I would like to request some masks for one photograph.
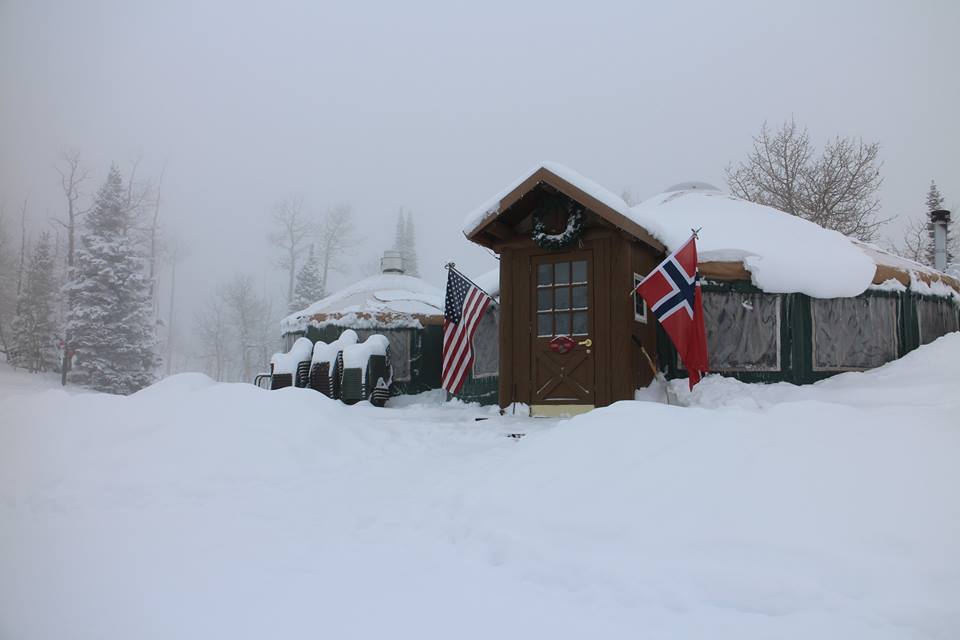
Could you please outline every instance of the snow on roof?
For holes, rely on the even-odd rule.
[[[499,211],[500,201],[542,167],[643,228],[670,250],[678,249],[690,236],[692,229],[699,229],[698,248],[702,262],[741,261],[756,287],[772,293],[797,292],[820,298],[857,296],[869,287],[876,271],[874,260],[848,237],[787,213],[725,194],[705,183],[682,183],[633,207],[612,192],[573,170],[556,163],[547,162],[539,164],[468,215],[464,223],[464,233],[470,236]]]
[[[698,250],[702,262],[741,261],[751,276],[752,283],[762,290],[773,293],[797,292],[820,298],[849,297],[861,294],[871,283],[876,271],[875,263],[846,236],[790,214],[715,191],[698,189],[662,193],[629,209],[628,217],[644,228],[671,250],[678,248],[690,237],[691,229],[699,229]]]
[[[443,303],[441,290],[419,278],[402,274],[385,273],[368,277],[314,303],[307,308],[289,315],[280,322],[284,333],[303,330],[308,324],[322,322],[335,323],[339,326],[349,326],[365,328],[408,327],[421,327],[420,318],[442,315]]]

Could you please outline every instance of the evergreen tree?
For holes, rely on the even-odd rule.
[[[16,314],[12,324],[10,360],[13,365],[25,368],[32,372],[50,370],[56,367],[56,351],[55,298],[56,290],[54,268],[54,257],[52,253],[49,233],[44,232],[34,248],[26,268],[24,285],[18,297]]]
[[[944,200],[942,194],[940,193],[935,181],[931,180],[930,188],[929,188],[926,201],[928,212],[942,209]]]
[[[67,334],[70,338],[69,350],[74,354],[75,363],[69,377],[72,382],[107,392],[129,394],[153,382],[159,361],[152,309],[151,284],[144,271],[145,261],[135,237],[136,216],[129,204],[121,175],[113,165],[85,221],[69,282],[65,287],[70,303],[67,318]]]
[[[405,270],[406,264],[406,233],[405,218],[402,206],[399,211],[396,226],[394,243],[393,248],[401,254],[402,266]]]
[[[415,227],[412,213],[408,211],[403,233],[405,253],[404,258],[404,270],[406,274],[413,276],[419,276],[419,269],[415,235]]]
[[[320,265],[314,251],[313,245],[311,244],[307,259],[297,274],[293,300],[290,306],[290,312],[297,311],[307,307],[325,296]]]

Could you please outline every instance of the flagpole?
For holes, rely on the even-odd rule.
[[[499,304],[497,300],[463,273],[457,269],[454,262],[449,262],[444,266],[448,271],[452,270],[462,277],[475,287],[495,304]]]

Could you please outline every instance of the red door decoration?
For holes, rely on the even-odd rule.
[[[572,350],[578,343],[565,334],[554,338],[549,343],[549,348],[554,352],[560,354],[564,354]]]

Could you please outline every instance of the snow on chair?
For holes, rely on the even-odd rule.
[[[287,353],[275,353],[271,359],[271,383],[270,388],[273,390],[291,386],[303,386],[305,380],[300,374],[304,361],[309,366],[313,345],[310,340],[304,337],[300,337],[296,340]]]
[[[328,344],[319,340],[313,347],[308,386],[313,389],[319,391],[332,398],[339,398],[340,392],[340,379],[337,366],[340,359],[340,354],[343,348],[357,343],[358,337],[355,331],[347,328],[339,338]]]
[[[341,400],[347,404],[353,404],[362,400],[369,400],[377,406],[383,406],[389,394],[389,386],[392,380],[388,358],[389,342],[385,336],[376,334],[368,337],[364,342],[346,347],[342,350],[338,365],[341,375]]]

